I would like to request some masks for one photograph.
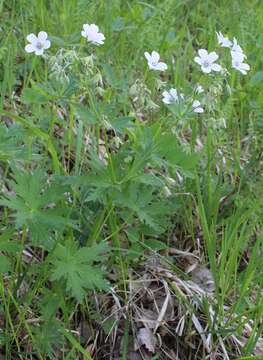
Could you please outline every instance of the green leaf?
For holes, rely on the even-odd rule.
[[[158,251],[167,249],[169,247],[166,244],[158,240],[154,239],[148,239],[150,240],[145,240],[144,243],[146,246],[147,247],[153,250]]]
[[[145,173],[141,174],[136,178],[133,180],[139,183],[146,184],[144,185],[149,185],[158,187],[162,187],[165,185],[164,181],[159,178],[155,175],[150,173]]]
[[[58,280],[66,280],[66,290],[71,293],[72,296],[76,298],[78,302],[82,302],[87,290],[100,289],[107,289],[107,284],[103,277],[103,272],[99,266],[95,266],[93,262],[100,262],[104,259],[103,255],[108,249],[107,245],[103,243],[89,247],[77,248],[75,243],[66,246],[59,244],[55,250],[53,262],[54,268],[52,272],[51,281]]]
[[[251,77],[250,81],[250,85],[253,86],[253,87],[258,85],[262,83],[263,81],[263,71],[260,71],[256,73],[256,74]]]
[[[60,164],[58,159],[58,155],[49,135],[46,133],[42,131],[37,127],[33,125],[27,120],[15,114],[8,112],[4,111],[0,111],[1,115],[6,116],[10,118],[15,122],[21,125],[31,134],[39,138],[45,145],[52,158],[55,171],[59,174],[60,168]]]
[[[160,155],[166,159],[168,161],[169,165],[179,167],[187,171],[194,170],[198,162],[199,158],[198,154],[189,154],[183,151],[182,150],[177,143],[175,137],[172,135],[165,135],[160,138],[159,143],[159,151]]]
[[[50,100],[48,96],[42,92],[37,88],[25,88],[22,93],[21,97],[21,101],[26,104],[42,104],[46,103]]]
[[[55,317],[44,321],[39,324],[39,326],[33,328],[34,337],[35,341],[34,342],[35,347],[43,353],[50,359],[55,358],[55,354],[56,350],[57,350],[63,346],[63,337],[60,330],[61,326],[58,320]]]
[[[80,105],[75,105],[74,107],[76,116],[81,120],[82,120],[84,124],[91,125],[92,125],[96,124],[98,120],[94,113],[91,110],[84,106]]]
[[[9,260],[6,256],[2,255],[0,255],[0,273],[2,274],[7,272],[11,270],[11,264]]]
[[[10,253],[16,253],[22,250],[22,244],[17,241],[10,241],[10,237],[11,237],[14,231],[12,230],[6,230],[0,237],[0,251],[4,251]]]
[[[47,249],[51,248],[53,241],[52,234],[56,231],[62,232],[66,225],[74,225],[68,218],[68,214],[66,205],[66,199],[64,193],[67,188],[60,184],[56,184],[49,179],[49,182],[42,169],[37,169],[34,173],[27,172],[13,168],[14,177],[14,181],[10,181],[10,186],[14,193],[5,194],[5,198],[0,200],[0,204],[8,207],[14,211],[15,222],[17,228],[21,228],[25,225],[29,230],[29,238],[34,245],[40,245]],[[59,207],[59,201],[63,202]]]
[[[66,47],[67,45],[68,44],[64,41],[65,40],[57,36],[49,36],[49,38],[51,41],[53,45],[57,45],[60,48]]]
[[[123,133],[124,130],[128,128],[130,128],[134,126],[133,121],[132,123],[133,118],[128,116],[122,116],[124,117],[119,117],[110,121],[110,123],[113,128],[116,132]]]

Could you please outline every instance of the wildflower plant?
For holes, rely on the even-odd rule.
[[[222,214],[236,207],[231,197],[237,186],[240,193],[244,179],[242,158],[234,167],[228,146],[219,146],[219,135],[227,142],[227,128],[233,127],[229,106],[234,88],[236,71],[245,76],[250,70],[246,56],[235,38],[231,40],[220,32],[216,33],[218,49],[202,44],[191,59],[185,59],[192,75],[184,82],[179,82],[173,71],[180,59],[173,60],[171,53],[164,51],[167,43],[151,52],[138,46],[140,63],[133,62],[129,75],[118,63],[117,57],[111,58],[108,47],[112,46],[110,30],[102,23],[98,25],[85,23],[75,34],[64,42],[43,31],[26,36],[25,52],[38,58],[45,67],[42,74],[37,73],[19,91],[19,101],[12,111],[3,111],[4,120],[10,124],[0,126],[0,158],[4,165],[0,204],[3,209],[3,223],[0,247],[1,296],[5,299],[3,306],[10,312],[18,312],[22,303],[34,305],[15,329],[11,320],[10,326],[14,339],[22,324],[34,340],[31,351],[40,359],[64,356],[77,358],[80,353],[89,360],[91,351],[98,359],[104,357],[100,353],[96,354],[89,342],[81,343],[85,331],[79,330],[74,333],[67,329],[83,318],[77,329],[99,323],[98,342],[100,337],[107,341],[116,325],[121,327],[124,320],[126,348],[122,353],[123,359],[127,355],[131,316],[139,317],[141,306],[152,312],[144,304],[144,292],[150,297],[162,283],[166,295],[153,326],[147,326],[154,320],[136,320],[138,346],[153,356],[157,347],[157,337],[163,334],[159,328],[166,322],[182,340],[188,326],[195,345],[190,345],[191,351],[197,344],[207,356],[215,356],[224,336],[229,343],[241,338],[239,329],[233,330],[238,316],[247,316],[247,306],[238,300],[226,301],[233,288],[237,297],[238,292],[248,294],[245,288],[236,284],[237,268],[241,266],[241,254],[257,230],[256,221],[245,205],[225,221]],[[142,283],[147,282],[150,274],[158,275],[155,287],[136,292],[133,282],[145,262],[146,276]],[[209,291],[198,277],[199,261],[209,263],[210,270],[201,272],[209,277]],[[134,28],[123,18],[115,20],[112,32],[120,32]],[[249,259],[244,275],[246,280],[254,278]],[[258,267],[259,241],[251,257]],[[153,16],[150,5],[143,15],[142,23]],[[246,345],[237,344],[228,346],[240,352]],[[123,52],[126,46],[121,40],[115,44]],[[218,273],[219,269],[228,276],[229,284]],[[169,310],[175,303],[178,309],[167,316]],[[23,344],[16,344],[21,354],[26,348]],[[251,334],[257,333],[257,325],[252,324]],[[226,256],[216,256],[224,247]],[[229,201],[229,208],[221,208],[225,201]],[[231,247],[237,250],[231,259]],[[15,271],[20,274],[17,280],[14,275]],[[143,297],[139,306],[139,293]],[[246,230],[243,221],[250,225]],[[216,243],[220,235],[222,242]],[[72,353],[67,349],[72,345]],[[8,284],[5,292],[4,282]]]

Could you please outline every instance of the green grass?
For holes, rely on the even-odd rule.
[[[1,215],[0,240],[0,359],[111,359],[110,354],[122,359],[147,359],[181,359],[246,359],[263,357],[262,244],[262,195],[263,97],[262,93],[263,31],[263,1],[161,0],[144,1],[30,0],[1,0],[0,5],[0,113],[1,117],[0,132]],[[197,83],[205,87],[205,113],[197,116],[183,108],[163,106],[161,92],[173,86],[191,98]],[[245,77],[231,68],[228,51],[217,45],[216,31],[238,39],[252,69]],[[226,77],[205,75],[193,60],[199,48],[216,51],[230,73]],[[53,44],[43,58],[25,52],[26,35],[46,30]],[[83,23],[96,23],[105,35],[105,45],[98,47],[88,44],[80,35]],[[165,73],[149,71],[143,52],[157,50],[169,67]],[[146,343],[134,348],[141,329],[150,325],[143,321],[151,311],[155,324],[148,331],[156,343],[152,352]],[[64,73],[54,67],[67,65]]]

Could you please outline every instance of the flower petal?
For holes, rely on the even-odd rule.
[[[202,59],[200,57],[196,57],[195,56],[194,61],[200,65],[202,64]]]
[[[97,33],[99,32],[99,27],[95,24],[91,24],[89,27],[90,31]]]
[[[166,96],[168,97],[163,97],[162,101],[164,101],[162,102],[168,105],[172,103],[170,102],[172,102],[170,97]]]
[[[245,54],[241,53],[243,52],[235,51],[231,51],[231,53],[232,61],[236,61],[243,62],[244,58],[245,58]]]
[[[168,68],[166,64],[162,62],[160,62],[154,66],[155,70],[164,71],[168,69],[166,68]]]
[[[26,40],[27,38],[27,41],[33,44],[37,42],[38,40],[38,39],[35,34],[31,33],[32,34],[27,35]]]
[[[222,68],[221,65],[217,64],[212,64],[211,67],[213,71],[220,72]]]
[[[241,69],[242,68],[244,70],[248,70],[246,71],[250,70],[250,66],[247,64],[246,63],[242,63]]]
[[[201,58],[203,57],[207,57],[208,55],[208,53],[206,49],[200,49],[199,48],[198,53]]]
[[[163,97],[167,97],[170,96],[169,92],[167,91],[163,91],[162,94]]]
[[[51,44],[52,43],[48,40],[47,39],[44,43],[44,44],[43,48],[46,49],[50,48]]]
[[[38,55],[43,55],[44,51],[43,47],[42,49],[37,49],[36,47],[35,51],[35,55],[40,56]]]
[[[192,106],[195,108],[200,106],[201,105],[200,101],[196,100],[194,100]]]
[[[194,112],[197,113],[203,113],[204,111],[205,110],[201,107],[198,107],[194,109]]]
[[[247,71],[240,68],[239,70],[243,75],[247,75]]]
[[[205,73],[210,73],[212,69],[211,66],[207,67],[205,67],[201,66],[201,70]]]
[[[25,50],[27,53],[31,53],[35,51],[35,46],[33,44],[29,44],[25,46]]]
[[[144,52],[144,55],[148,62],[152,62],[152,59],[150,54],[148,53],[150,52]]]
[[[45,42],[46,41],[48,36],[46,32],[44,31],[40,31],[38,34],[38,40],[42,42]]]
[[[154,70],[159,70],[155,68],[157,67],[150,62],[148,62],[149,69]]]
[[[178,100],[178,96],[177,91],[175,88],[171,88],[170,91],[170,95],[176,100]]]
[[[154,51],[152,51],[151,58],[152,58],[152,62],[156,64],[159,62],[160,58],[160,56],[158,52]]]
[[[104,44],[105,37],[102,33],[98,33],[96,37],[96,42],[99,44]]]
[[[213,62],[217,60],[218,58],[218,54],[217,56],[216,52],[212,52],[208,54],[208,58],[210,62]]]

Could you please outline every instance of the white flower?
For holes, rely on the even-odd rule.
[[[104,43],[105,38],[104,34],[99,32],[99,28],[97,25],[93,24],[89,25],[90,24],[84,24],[83,26],[83,30],[81,31],[81,35],[86,38],[88,42],[90,42],[95,45],[103,45]]]
[[[194,100],[193,105],[192,103],[193,110],[194,112],[199,113],[203,113],[204,111],[204,110],[201,105],[201,104],[198,100]]]
[[[232,68],[233,68],[239,71],[243,74],[246,75],[248,70],[250,70],[250,66],[248,64],[244,63],[244,58],[245,60],[246,56],[243,51],[239,44],[238,45],[237,41],[235,37],[233,40],[233,45],[231,49],[232,64]]]
[[[250,66],[242,61],[244,61],[244,54],[239,52],[231,52],[232,58],[232,68],[233,68],[239,71],[243,74],[246,75],[248,70],[250,70]]]
[[[162,101],[166,104],[171,104],[177,102],[178,102],[184,98],[184,95],[182,94],[178,94],[176,89],[174,88],[172,88],[168,91],[164,91],[162,94],[163,98]]]
[[[212,70],[218,72],[221,70],[221,66],[219,64],[213,63],[218,59],[218,55],[214,52],[208,53],[207,50],[203,49],[199,49],[201,50],[198,50],[199,57],[195,57],[194,60],[197,63],[201,66],[201,70],[205,73],[210,73]]]
[[[232,42],[226,37],[225,38],[221,32],[218,33],[217,31],[216,33],[219,45],[222,47],[226,47],[230,48],[232,46]]]
[[[199,94],[203,93],[204,92],[204,88],[200,85],[197,85],[195,89],[195,91]]]
[[[48,49],[51,45],[51,42],[48,40],[47,39],[48,36],[46,32],[42,31],[40,31],[36,37],[36,35],[32,33],[27,36],[26,38],[28,41],[30,43],[25,46],[25,51],[29,53],[35,52],[35,55],[43,55],[44,51],[44,50]]]
[[[149,68],[153,70],[165,71],[167,69],[167,65],[163,62],[159,62],[160,58],[160,56],[158,52],[154,51],[153,50],[151,54],[147,52],[144,53],[145,58],[147,59]]]

